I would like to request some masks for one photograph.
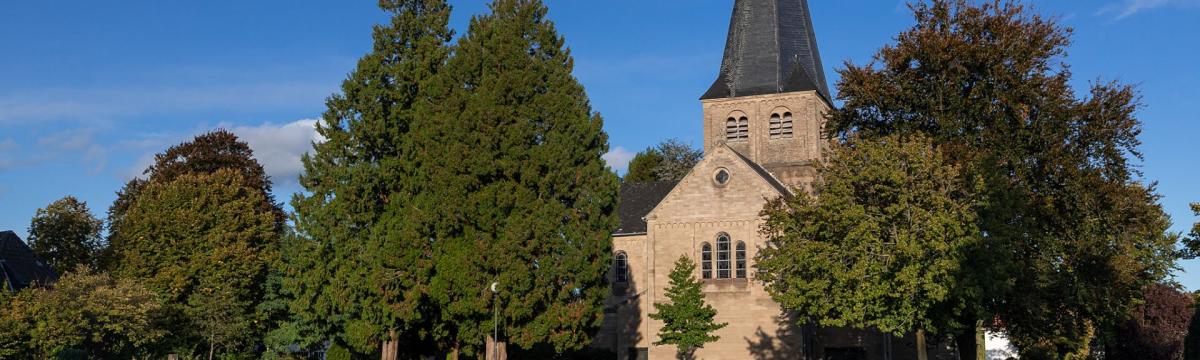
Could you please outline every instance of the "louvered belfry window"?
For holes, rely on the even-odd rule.
[[[730,141],[743,141],[748,139],[749,135],[749,122],[748,118],[744,116],[738,117],[729,117],[726,122],[726,139]]]
[[[770,133],[769,137],[772,139],[787,138],[793,138],[793,118],[792,113],[786,112],[781,115],[777,113],[772,115],[770,121]]]

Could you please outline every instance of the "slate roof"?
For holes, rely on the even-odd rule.
[[[822,64],[807,0],[736,0],[731,18],[727,42],[720,74],[709,90],[702,96],[701,100],[802,91],[817,91],[827,102],[831,99]]]
[[[43,261],[12,231],[2,231],[0,235],[0,285],[6,290],[19,290],[34,284],[48,284],[57,281],[58,275]]]
[[[647,225],[644,217],[662,201],[676,185],[679,181],[658,181],[654,182],[625,182],[621,185],[619,197],[618,215],[620,220],[620,227],[613,233],[617,236],[643,234],[647,232]]]

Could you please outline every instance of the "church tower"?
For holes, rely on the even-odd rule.
[[[824,144],[824,115],[832,106],[807,0],[736,0],[731,19],[723,60],[718,77],[701,99],[704,116],[704,145],[706,152],[722,142],[764,168],[786,185],[794,187],[806,184],[813,178],[812,161],[820,158]]]

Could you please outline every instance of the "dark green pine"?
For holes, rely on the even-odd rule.
[[[413,131],[431,120],[421,113],[422,104],[431,102],[428,88],[450,54],[448,43],[454,35],[448,27],[450,7],[441,0],[381,0],[380,7],[392,15],[389,23],[374,27],[372,52],[364,55],[342,85],[342,92],[327,100],[328,109],[316,129],[327,141],[316,145],[313,154],[304,158],[305,171],[300,180],[307,192],[294,197],[297,230],[305,240],[306,256],[296,256],[288,267],[293,276],[283,285],[294,297],[292,308],[299,321],[321,333],[338,335],[334,339],[363,353],[377,350],[380,342],[403,351],[428,349],[417,344],[428,338],[426,312],[421,309],[430,274],[432,245],[422,231],[420,211],[413,199],[424,191],[429,178],[421,173],[419,160],[425,155],[414,149]]]
[[[501,340],[525,349],[550,348],[559,352],[585,348],[599,326],[609,288],[605,277],[611,262],[611,233],[616,226],[617,179],[600,157],[608,150],[600,116],[592,111],[583,87],[572,74],[573,60],[539,0],[496,0],[491,6],[491,13],[473,18],[466,36],[461,39],[443,79],[449,97],[437,106],[439,121],[424,130],[422,150],[432,171],[430,181],[437,190],[423,195],[429,220],[436,260],[432,292],[440,309],[444,345],[470,356],[478,355],[493,326],[493,305],[500,308]],[[501,283],[498,297],[485,290],[493,280]]]

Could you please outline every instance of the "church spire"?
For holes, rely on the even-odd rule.
[[[702,96],[701,100],[802,91],[816,91],[828,102],[830,98],[808,6],[807,0],[735,0],[724,57],[719,76],[710,89]]]

